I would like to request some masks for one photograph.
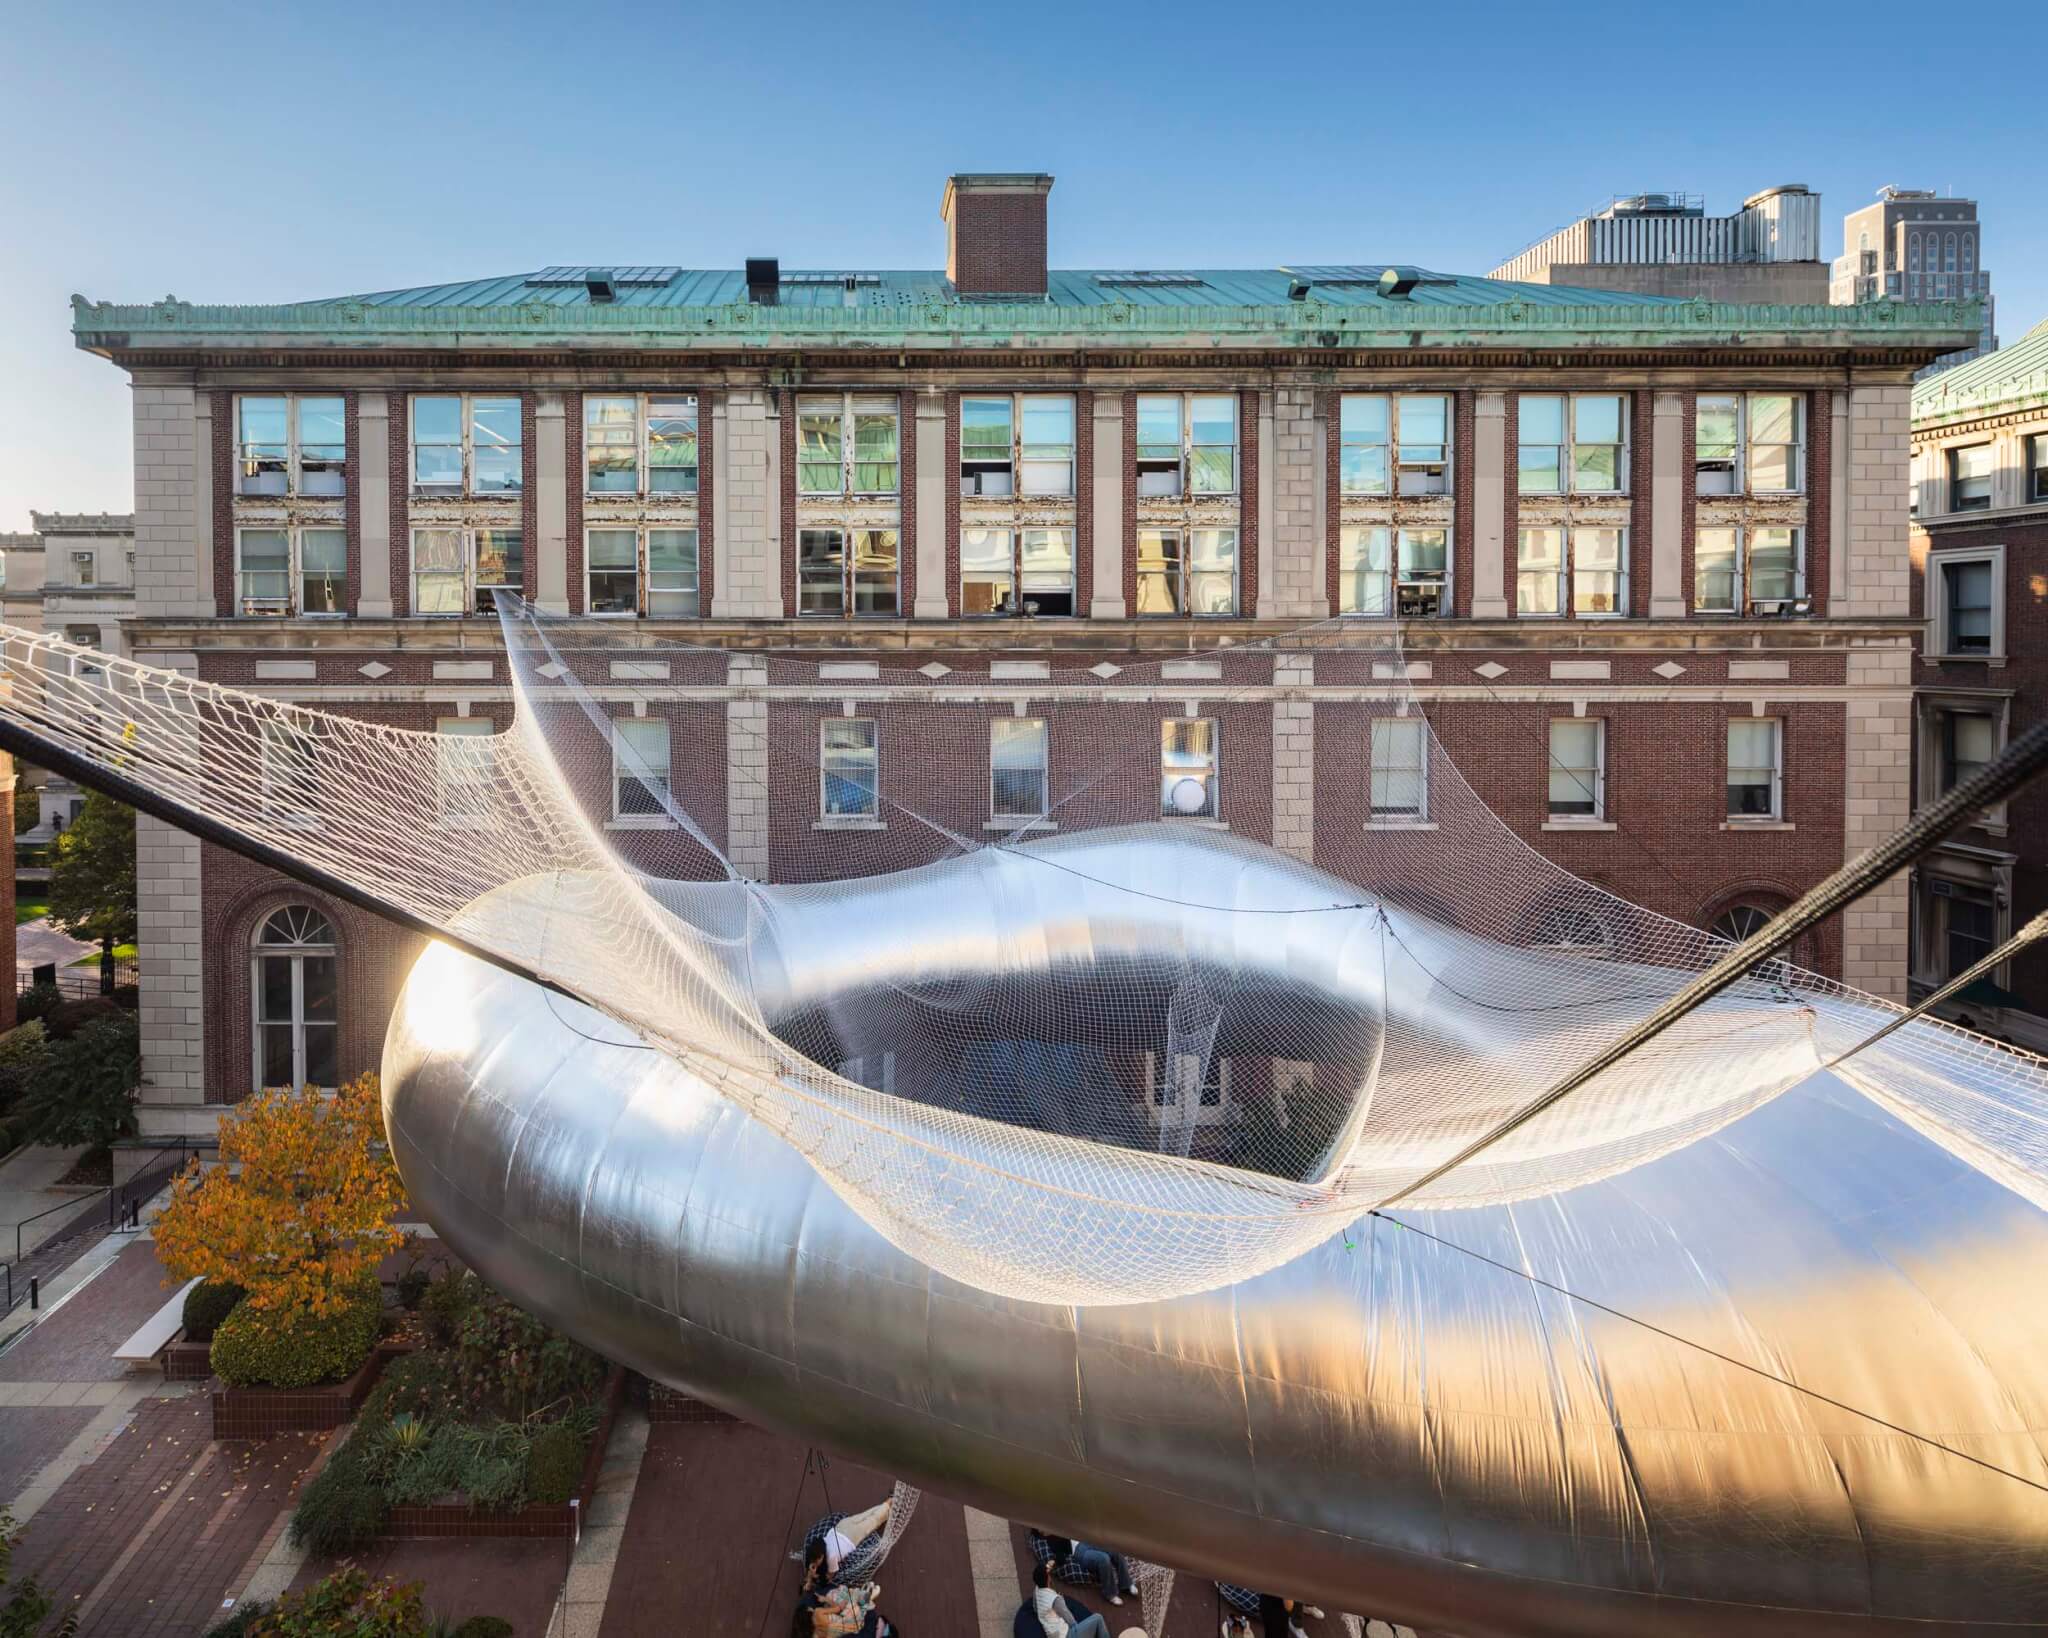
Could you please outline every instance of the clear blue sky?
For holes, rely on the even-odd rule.
[[[1417,4],[894,6],[459,3],[45,5],[0,1],[0,528],[27,528],[29,509],[127,509],[132,503],[126,376],[70,347],[67,298],[283,301],[591,261],[733,267],[747,254],[779,254],[787,265],[938,266],[941,180],[954,168],[1052,171],[1052,259],[1063,266],[1257,265],[1394,259],[1478,273],[1614,192],[1701,191],[1717,213],[1764,185],[1799,180],[1823,192],[1824,256],[1840,251],[1840,217],[1888,182],[1977,196],[2004,339],[2048,314],[2048,214],[2040,188],[2048,122],[2040,78],[2048,6],[2004,0],[1958,8],[1728,1],[1717,6]]]

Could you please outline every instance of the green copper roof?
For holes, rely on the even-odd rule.
[[[1916,423],[1960,420],[2002,409],[2048,402],[2048,320],[2044,320],[2015,343],[1942,372],[1915,385],[1911,412]]]

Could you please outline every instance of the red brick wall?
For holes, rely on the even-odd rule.
[[[1694,599],[1697,492],[1697,480],[1693,457],[1696,446],[1697,406],[1695,393],[1683,394],[1680,432],[1682,504],[1679,509],[1681,518],[1681,595],[1685,609],[1691,611]]]
[[[1031,190],[973,191],[955,191],[952,197],[951,274],[958,292],[987,294],[1018,293],[1044,294],[1047,287],[1047,195]]]
[[[393,613],[400,618],[410,615],[411,578],[410,507],[411,485],[410,454],[410,392],[404,389],[394,389],[389,396],[389,546]]]
[[[1239,613],[1245,617],[1255,617],[1258,611],[1259,498],[1260,428],[1259,391],[1248,388],[1239,392],[1240,449],[1239,502]]]
[[[585,605],[585,585],[584,494],[586,482],[584,467],[584,394],[572,389],[564,393],[566,493],[565,510],[567,604],[570,614],[581,615]]]
[[[213,448],[211,453],[215,504],[212,523],[216,614],[223,618],[234,615],[237,599],[234,528],[235,460],[234,393],[228,389],[213,392]]]
[[[522,480],[521,503],[522,555],[522,597],[531,604],[537,594],[538,559],[539,553],[537,518],[537,394],[530,392],[521,393],[522,412]]]
[[[1504,421],[1503,498],[1503,583],[1507,610],[1512,617],[1517,613],[1517,575],[1520,496],[1519,485],[1519,393],[1511,390],[1505,393]]]
[[[1653,393],[1646,389],[1633,394],[1630,410],[1630,520],[1626,556],[1629,589],[1626,610],[1632,617],[1643,618],[1648,616],[1652,573],[1652,533],[1654,466],[1653,450],[1654,410]]]
[[[1452,534],[1453,613],[1459,617],[1470,617],[1473,603],[1474,541],[1474,457],[1476,393],[1466,389],[1454,393],[1453,467],[1454,523]],[[1398,477],[1393,484],[1398,491]]]

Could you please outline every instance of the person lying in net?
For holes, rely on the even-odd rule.
[[[1036,1562],[1049,1568],[1059,1580],[1072,1584],[1084,1584],[1093,1580],[1111,1605],[1121,1605],[1124,1596],[1138,1596],[1138,1590],[1128,1563],[1122,1555],[1061,1536],[1048,1534],[1035,1528],[1027,1528],[1027,1540]]]
[[[807,1543],[805,1551],[805,1577],[791,1629],[792,1638],[902,1638],[901,1628],[883,1616],[878,1608],[881,1591],[879,1583],[833,1583],[823,1538]]]
[[[867,1581],[880,1563],[882,1543],[894,1498],[855,1514],[831,1513],[817,1521],[806,1534],[804,1547],[807,1557],[813,1542],[823,1543],[828,1584],[859,1584]]]
[[[1101,1614],[1091,1613],[1077,1620],[1071,1607],[1062,1596],[1053,1589],[1051,1571],[1047,1563],[1034,1566],[1032,1604],[1045,1638],[1110,1638],[1107,1626]]]

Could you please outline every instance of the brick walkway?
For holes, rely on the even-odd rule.
[[[512,1623],[514,1638],[545,1638],[569,1566],[571,1545],[567,1540],[509,1540],[475,1539],[404,1541],[378,1544],[350,1556],[370,1576],[389,1575],[401,1582],[423,1582],[425,1603],[435,1616],[453,1625],[476,1615],[496,1616]],[[293,1588],[303,1588],[332,1572],[334,1563],[310,1559],[294,1578]]]
[[[152,1244],[141,1239],[123,1247],[117,1257],[84,1288],[37,1323],[0,1357],[0,1381],[80,1382],[121,1380],[128,1372],[111,1355],[172,1296],[174,1287],[167,1287]]]
[[[83,1638],[190,1638],[213,1620],[281,1510],[288,1507],[319,1443],[309,1436],[290,1436],[253,1446],[217,1444],[209,1439],[208,1403],[202,1392],[146,1399],[35,1515],[15,1559],[18,1573],[35,1574],[61,1607],[77,1609]]]

